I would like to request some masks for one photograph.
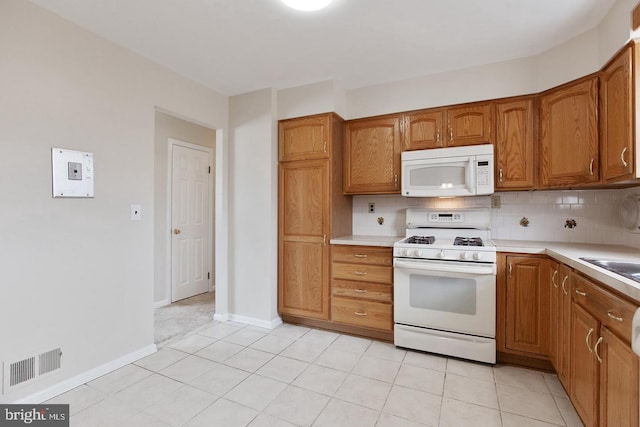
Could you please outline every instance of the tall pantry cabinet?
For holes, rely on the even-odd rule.
[[[278,288],[278,305],[280,316],[323,320],[328,320],[330,316],[330,273],[329,240],[333,237],[351,235],[352,207],[351,197],[343,195],[342,188],[343,160],[343,119],[332,113],[279,121],[279,175]]]

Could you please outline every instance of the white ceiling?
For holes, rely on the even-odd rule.
[[[596,26],[608,12],[615,0],[336,0],[325,10],[313,13],[292,11],[278,0],[31,0],[86,28],[226,95],[233,95],[265,88],[285,88],[326,80],[336,80],[349,89],[538,54]]]

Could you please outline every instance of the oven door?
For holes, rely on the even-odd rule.
[[[483,264],[464,262],[446,262],[395,258],[394,263],[394,323],[493,338],[495,337],[496,299],[496,264]]]

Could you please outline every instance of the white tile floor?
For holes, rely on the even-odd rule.
[[[377,426],[381,427],[426,426],[476,427],[581,426],[581,422],[555,375],[500,365],[492,366],[399,349],[390,344],[286,324],[271,331],[230,322],[220,323],[214,322],[191,335],[169,344],[154,354],[54,398],[51,403],[70,403],[72,427],[110,426],[225,426],[332,426]]]

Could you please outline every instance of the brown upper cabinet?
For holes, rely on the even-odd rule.
[[[599,182],[599,157],[597,111],[598,99],[598,77],[585,78],[546,92],[540,97],[540,130],[541,156],[540,178],[542,187],[566,187]]]
[[[634,140],[634,98],[632,77],[636,45],[628,45],[606,65],[601,74],[600,99],[601,146],[602,166],[602,178],[604,182],[613,182],[622,181],[634,178],[635,165]]]
[[[345,132],[344,171],[344,194],[400,194],[400,158],[401,152],[400,131],[401,115],[396,115],[375,118],[346,121]]]
[[[331,137],[331,128],[330,124],[331,116],[326,114],[281,122],[279,128],[279,161],[290,161],[329,158],[331,146],[328,142]]]
[[[483,144],[492,142],[491,132],[492,122],[492,104],[488,102],[482,102],[457,107],[430,109],[403,114],[403,151],[412,150]]]
[[[534,188],[536,172],[535,165],[535,122],[534,97],[523,98],[496,103],[496,113],[495,162],[496,174],[494,182],[497,190],[521,190]]]

